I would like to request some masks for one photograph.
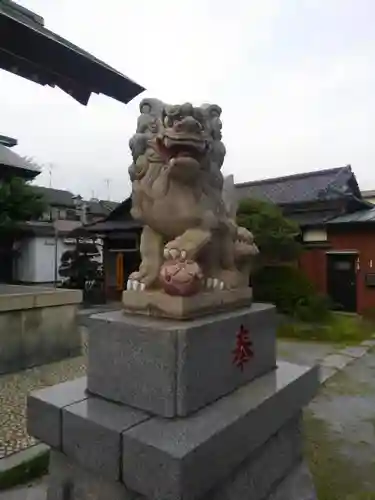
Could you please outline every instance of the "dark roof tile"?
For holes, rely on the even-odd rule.
[[[68,208],[75,208],[74,199],[74,194],[68,191],[44,187],[42,186],[33,186],[33,188],[38,194],[42,195],[46,203],[51,206],[58,206]]]
[[[351,193],[356,196],[361,197],[355,177],[349,165],[349,166],[299,174],[244,183],[236,184],[236,188],[239,199],[250,198],[259,199],[281,205],[295,204],[316,201],[323,199],[335,199]]]

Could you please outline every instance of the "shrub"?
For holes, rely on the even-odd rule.
[[[301,299],[297,304],[294,313],[294,317],[298,320],[311,323],[315,323],[324,322],[328,320],[331,314],[330,310],[332,305],[328,297],[324,295],[320,294],[314,294]]]
[[[254,295],[254,300],[261,302],[270,302],[276,305],[278,311],[287,315],[295,317],[303,321],[312,322],[324,321],[329,316],[329,302],[327,298],[321,295],[317,294],[313,286],[306,276],[297,268],[290,266],[266,266],[257,271],[252,278],[252,283]]]

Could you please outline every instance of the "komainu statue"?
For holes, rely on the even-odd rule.
[[[258,252],[250,232],[236,225],[233,180],[225,187],[221,170],[226,152],[222,139],[221,107],[214,105],[195,107],[189,103],[178,105],[167,105],[156,99],[144,99],[140,105],[141,114],[138,120],[137,131],[129,143],[133,159],[129,172],[132,183],[132,217],[144,223],[140,245],[141,263],[139,270],[131,274],[127,286],[128,290],[139,291],[151,289],[160,289],[171,295],[190,296],[203,289],[222,290],[248,286],[251,260]]]

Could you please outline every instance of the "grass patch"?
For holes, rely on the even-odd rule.
[[[313,324],[294,320],[286,321],[278,328],[278,337],[285,338],[309,341],[315,341],[335,343],[339,343],[347,345],[354,345],[370,338],[375,331],[375,325],[373,321],[354,315],[348,315],[340,313],[332,313],[325,322]]]
[[[48,469],[50,453],[49,450],[40,453],[34,457],[19,464],[8,470],[0,471],[0,491],[3,490],[9,489],[16,486],[27,483],[32,480],[40,478],[48,473]]]
[[[335,438],[329,428],[326,422],[315,417],[311,411],[306,409],[304,419],[306,436],[305,451],[313,477],[319,500],[375,500],[375,478],[373,472],[374,462],[367,467],[359,467],[348,458],[340,453],[340,448],[341,442],[339,438]],[[370,491],[364,488],[365,483],[370,484]]]

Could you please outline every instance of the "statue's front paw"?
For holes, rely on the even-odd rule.
[[[154,270],[150,271],[145,271],[141,270],[131,273],[128,279],[127,284],[127,290],[138,291],[144,291],[145,289],[152,288],[157,280],[158,276],[158,270]]]
[[[179,261],[183,261],[187,260],[187,254],[186,250],[173,247],[173,245],[167,244],[165,248],[164,249],[164,259],[167,261],[171,260],[174,261],[178,260]]]
[[[242,242],[245,242],[252,245],[254,242],[254,238],[252,233],[245,228],[239,226],[237,229],[237,239]]]

